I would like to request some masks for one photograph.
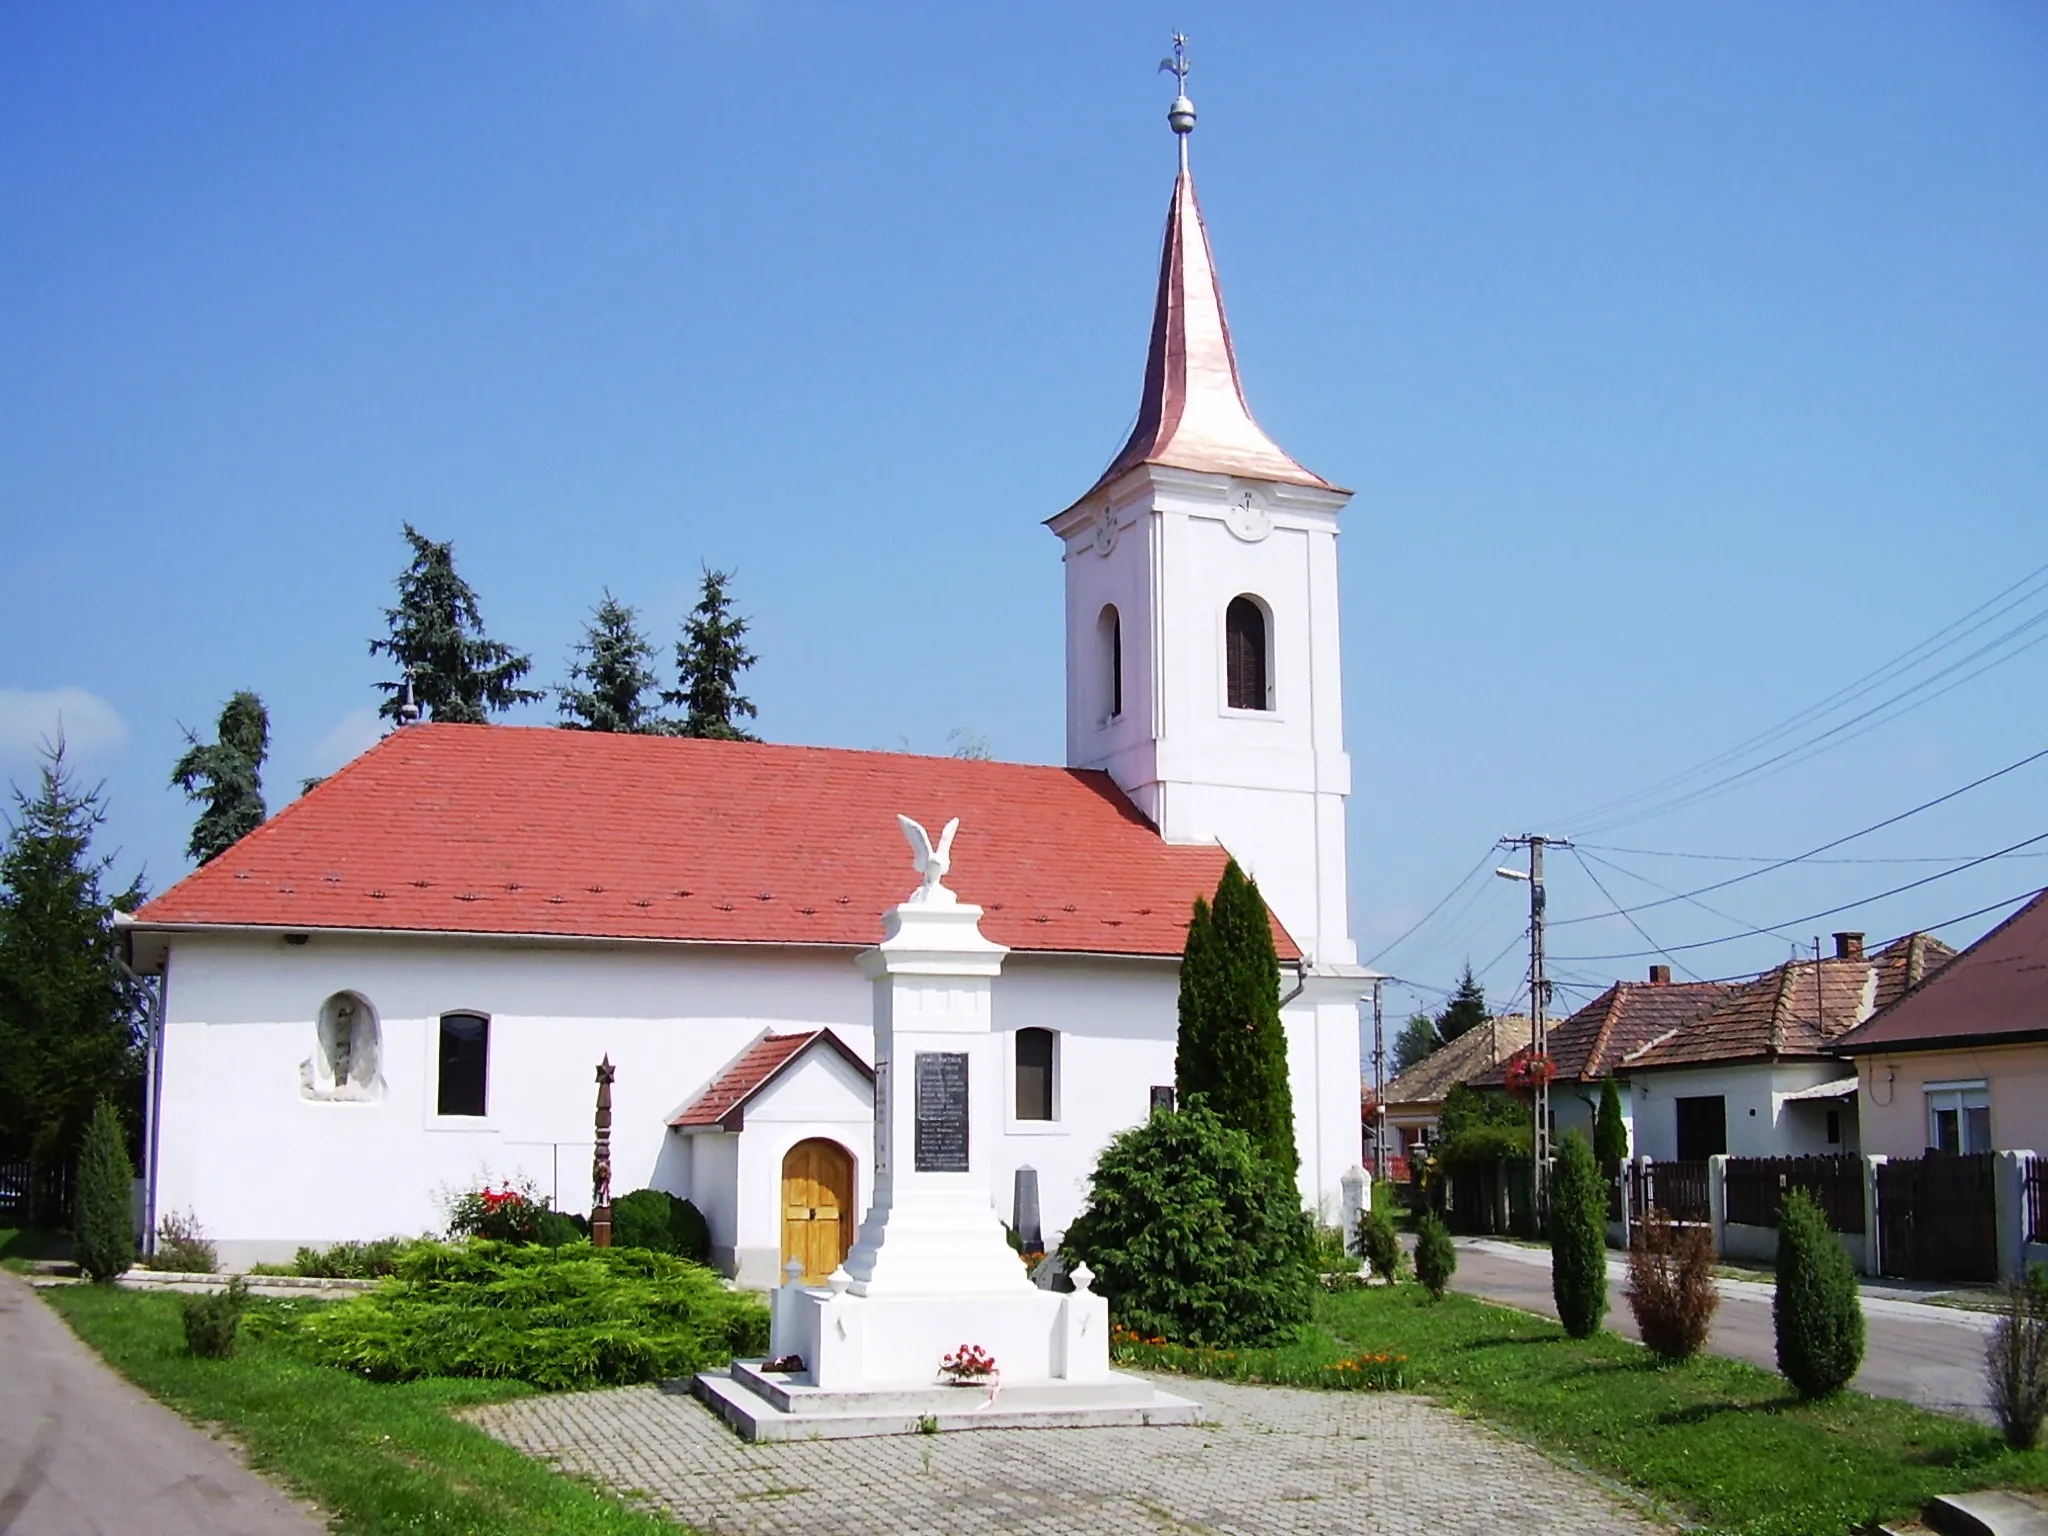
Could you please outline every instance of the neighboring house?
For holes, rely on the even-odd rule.
[[[918,882],[897,814],[938,829],[958,817],[951,883],[1008,953],[992,992],[994,1029],[1006,1038],[1001,1079],[966,1085],[967,1127],[996,1212],[1039,1211],[1048,1242],[1077,1214],[1099,1148],[1145,1116],[1173,1082],[1179,961],[1191,908],[1235,855],[1269,902],[1286,975],[1284,1014],[1303,1198],[1334,1209],[1358,1156],[1358,1002],[1371,985],[1350,937],[1337,533],[1349,495],[1285,455],[1248,413],[1191,177],[1182,166],[1168,211],[1144,384],[1130,437],[1085,494],[1050,519],[1065,587],[1066,767],[505,726],[422,724],[400,729],[122,923],[131,964],[160,977],[147,1170],[155,1210],[192,1209],[230,1262],[289,1257],[295,1245],[419,1232],[442,1223],[440,1194],[492,1177],[527,1177],[569,1211],[589,1205],[595,1068],[614,1064],[613,1188],[662,1187],[699,1203],[719,1259],[750,1284],[772,1283],[792,1256],[816,1273],[841,1253],[872,1189],[873,997],[856,959]],[[894,650],[848,633],[881,695],[914,695],[924,654],[959,643],[921,591],[1012,579],[942,559],[891,595],[911,626]]]
[[[2048,1151],[2048,892],[2042,893],[1951,961],[1832,1044],[1854,1069],[1863,1148],[1867,1153],[1912,1159],[1931,1149],[1960,1153],[2019,1149]]]
[[[1531,1040],[1532,1020],[1526,1015],[1497,1016],[1442,1046],[1385,1085],[1389,1157],[1405,1160],[1433,1138],[1445,1096],[1456,1083],[1469,1083],[1495,1068]],[[1373,1122],[1368,1112],[1368,1135]]]
[[[1616,1075],[1625,1121],[1633,1124],[1631,1087],[1619,1064],[1631,1053],[1699,1015],[1727,995],[1730,989],[1721,983],[1673,983],[1668,965],[1650,966],[1648,982],[1617,982],[1585,1006],[1548,1029],[1548,1051],[1554,1070],[1551,1098],[1553,1135],[1574,1128],[1591,1139],[1604,1077]],[[1508,1060],[1474,1079],[1471,1086],[1496,1089],[1504,1087]]]
[[[1832,1051],[1842,1036],[1955,956],[1953,948],[1924,934],[1909,935],[1866,957],[1861,933],[1836,933],[1834,956],[1820,960],[1789,962],[1733,987],[1706,1011],[1626,1058],[1621,1068],[1632,1081],[1636,1156],[1693,1161],[1720,1154],[1759,1157],[1855,1152],[1864,1148],[1857,1110],[1855,1077]]]

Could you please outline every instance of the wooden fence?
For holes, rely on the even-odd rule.
[[[1954,1155],[1931,1152],[1921,1159],[1891,1159],[1877,1166],[1877,1192],[1880,1261],[1883,1274],[1915,1279],[1962,1281],[1991,1281],[1997,1273],[1994,1153]]]
[[[1865,1226],[1863,1160],[1851,1154],[1772,1158],[1730,1158],[1726,1160],[1724,1183],[1726,1221],[1760,1227],[1777,1227],[1783,1199],[1793,1189],[1806,1189],[1821,1206],[1832,1229],[1841,1234],[1864,1234]]]
[[[1645,1159],[1629,1164],[1630,1193],[1629,1208],[1632,1220],[1640,1222],[1653,1208],[1674,1222],[1705,1224],[1712,1220],[1709,1193],[1709,1164],[1704,1160],[1653,1161]]]

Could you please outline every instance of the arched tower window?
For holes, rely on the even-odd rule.
[[[1102,609],[1098,622],[1106,705],[1105,719],[1115,719],[1123,713],[1123,652],[1119,611],[1112,603]]]
[[[323,1003],[316,1021],[315,1054],[301,1065],[302,1091],[307,1098],[331,1100],[372,1100],[382,1097],[384,1085],[381,1073],[381,1028],[374,1008],[359,993],[343,992],[332,995]]]
[[[1266,611],[1250,596],[1240,595],[1231,601],[1226,611],[1226,686],[1228,707],[1238,709],[1265,710],[1270,708],[1270,653]]]

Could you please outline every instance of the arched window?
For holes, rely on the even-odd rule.
[[[1103,607],[1098,622],[1099,640],[1102,656],[1104,691],[1107,704],[1105,719],[1113,720],[1123,713],[1123,652],[1119,610],[1113,604]]]
[[[489,1020],[481,1015],[469,1013],[449,1013],[440,1018],[437,1114],[444,1116],[484,1116],[487,1112]]]
[[[1270,708],[1270,656],[1266,614],[1258,601],[1242,594],[1231,601],[1226,611],[1226,683],[1228,707],[1237,709],[1266,710]]]
[[[1053,1030],[1033,1027],[1017,1030],[1015,1036],[1015,1119],[1022,1121],[1051,1121],[1055,1119],[1055,1081],[1058,1034]]]
[[[382,1097],[384,1087],[381,1071],[381,1030],[374,1008],[357,992],[341,992],[328,997],[317,1016],[315,1054],[301,1064],[302,1093],[309,1098],[327,1100],[368,1100]]]

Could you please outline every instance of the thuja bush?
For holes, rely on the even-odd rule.
[[[692,1202],[655,1189],[640,1189],[619,1198],[611,1205],[612,1244],[617,1247],[636,1247],[674,1255],[702,1264],[710,1252],[707,1222]]]
[[[1986,1348],[1986,1374],[1989,1399],[2008,1444],[2016,1450],[2030,1450],[2037,1444],[2048,1407],[2048,1272],[2038,1265],[2030,1266],[2025,1281],[2009,1283],[2004,1308]]]
[[[1822,1209],[1808,1191],[1789,1190],[1780,1211],[1773,1309],[1778,1367],[1804,1399],[1829,1396],[1848,1384],[1861,1364],[1865,1342],[1865,1327],[1857,1281],[1849,1258],[1830,1229]]]
[[[127,1154],[121,1120],[111,1105],[103,1099],[99,1101],[89,1122],[80,1155],[75,1200],[75,1257],[82,1271],[96,1283],[109,1284],[133,1265],[136,1255],[132,1202],[134,1170]]]
[[[550,1391],[682,1377],[767,1348],[767,1311],[757,1297],[727,1290],[717,1276],[698,1265],[643,1249],[515,1245],[480,1239],[458,1246],[419,1243],[399,1257],[395,1274],[375,1290],[310,1316],[298,1331],[304,1347],[316,1360],[380,1381],[456,1376],[516,1379]]]
[[[1663,1359],[1679,1362],[1696,1354],[1704,1347],[1720,1297],[1711,1276],[1715,1257],[1708,1231],[1700,1227],[1679,1227],[1655,1213],[1638,1230],[1628,1258],[1627,1297],[1644,1345]]]
[[[1141,1336],[1206,1347],[1255,1347],[1291,1338],[1309,1318],[1316,1286],[1314,1223],[1299,1201],[1292,1176],[1259,1151],[1245,1132],[1226,1126],[1198,1097],[1176,1111],[1160,1111],[1110,1140],[1093,1173],[1087,1206],[1068,1228],[1061,1249],[1065,1270],[1085,1261],[1095,1272],[1118,1325]]]
[[[1549,1217],[1552,1253],[1553,1296],[1563,1326],[1573,1338],[1586,1338],[1598,1329],[1607,1307],[1606,1244],[1607,1191],[1588,1141],[1575,1128],[1562,1136],[1552,1170]]]
[[[1417,1277],[1433,1299],[1441,1300],[1457,1267],[1457,1255],[1448,1227],[1433,1211],[1422,1216],[1418,1226],[1418,1239],[1414,1262]]]
[[[1375,1185],[1371,1207],[1360,1216],[1357,1229],[1358,1244],[1374,1278],[1390,1284],[1398,1279],[1403,1258],[1391,1198],[1382,1199],[1383,1192],[1391,1192],[1392,1185]]]

